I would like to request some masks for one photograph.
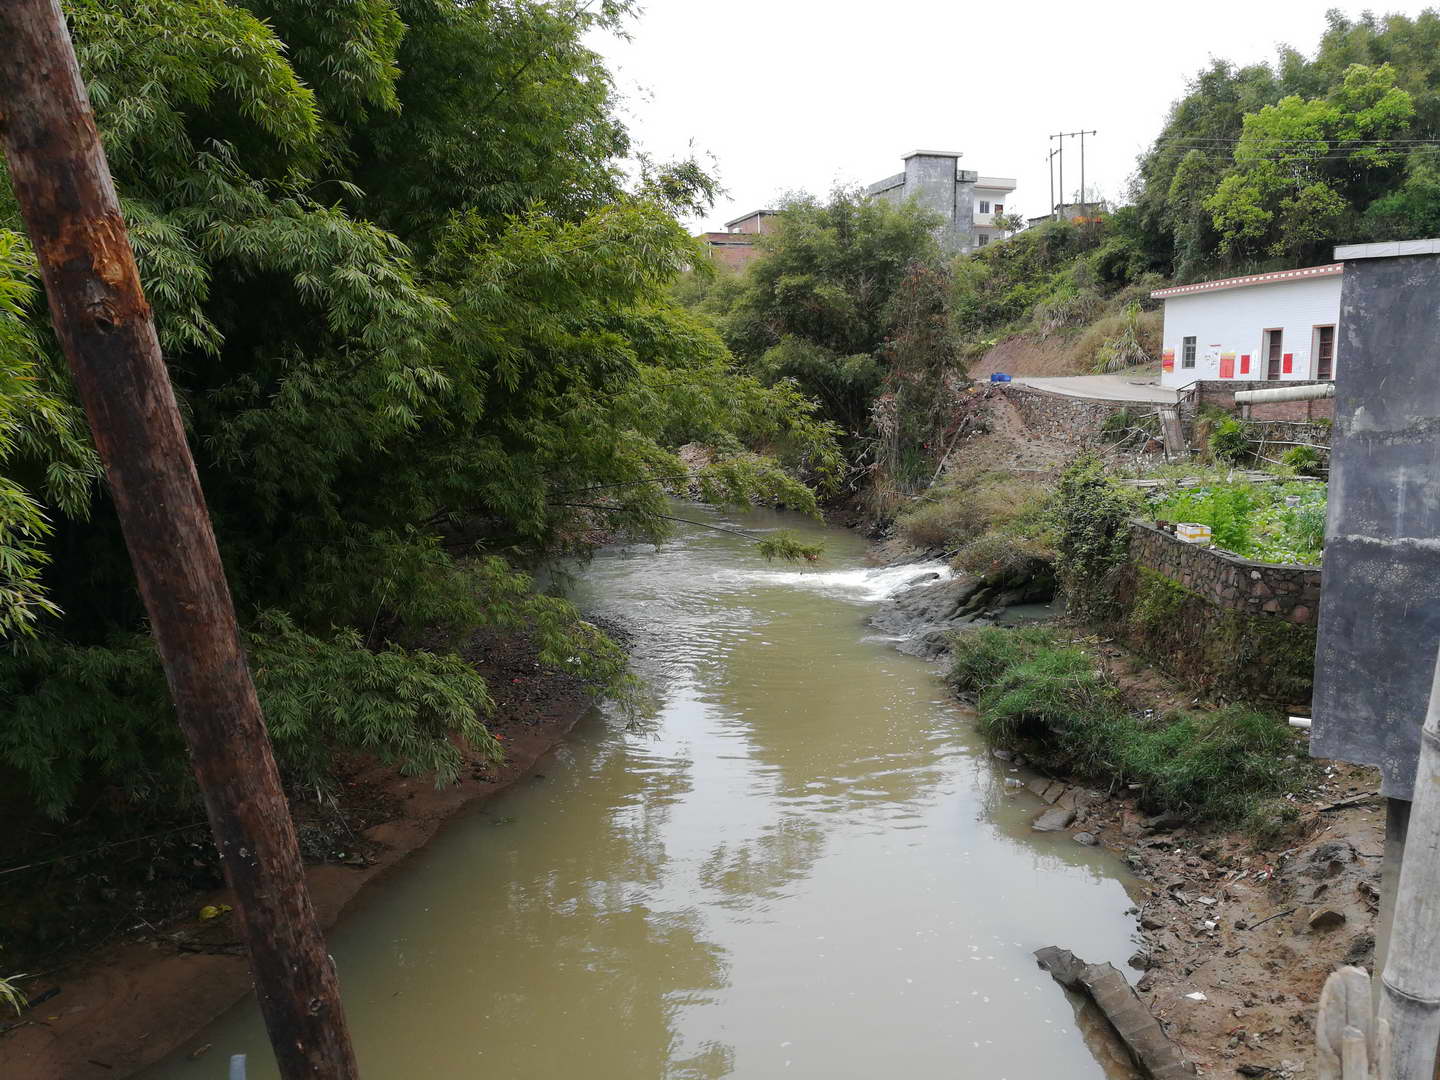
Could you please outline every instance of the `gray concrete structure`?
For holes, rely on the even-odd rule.
[[[1335,256],[1345,262],[1338,334],[1348,357],[1337,378],[1326,543],[1310,749],[1314,756],[1377,766],[1382,772],[1382,793],[1393,799],[1411,800],[1420,741],[1440,638],[1440,365],[1435,358],[1440,339],[1440,240],[1392,245],[1360,245],[1338,249]]]
[[[904,156],[905,171],[870,185],[867,189],[867,195],[898,204],[912,200],[925,209],[940,215],[943,221],[936,234],[943,248],[950,253],[970,252],[996,232],[988,223],[994,212],[988,210],[980,216],[985,220],[977,221],[977,184],[985,194],[995,192],[1002,200],[1015,187],[1014,181],[980,176],[974,172],[957,168],[961,153],[952,151],[918,150]]]

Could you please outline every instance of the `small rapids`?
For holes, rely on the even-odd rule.
[[[872,604],[889,598],[913,583],[924,580],[946,580],[953,577],[953,570],[944,562],[935,560],[888,567],[870,567],[840,570],[812,569],[783,570],[753,569],[719,571],[717,580],[729,584],[798,588],[857,603]]]

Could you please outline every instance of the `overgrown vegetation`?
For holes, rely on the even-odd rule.
[[[1167,577],[1142,567],[1130,573],[1121,590],[1129,597],[1126,621],[1113,627],[1124,634],[1133,647],[1157,665],[1212,698],[1270,702],[1281,708],[1310,701],[1313,690],[1316,631],[1314,623],[1300,624],[1265,614],[1250,614],[1223,608]]]
[[[1159,491],[1151,498],[1149,511],[1154,518],[1175,522],[1192,522],[1210,526],[1215,546],[1257,561],[1302,565],[1318,565],[1322,558],[1328,489],[1324,483],[1293,481],[1285,483],[1254,484],[1238,480],[1219,480],[1193,487]]]
[[[623,179],[629,139],[617,116],[611,78],[587,39],[624,28],[631,4],[393,0],[337,7],[289,0],[175,0],[139,5],[69,0],[66,10],[197,460],[277,745],[294,784],[323,777],[331,747],[363,748],[407,770],[454,775],[457,734],[485,753],[486,687],[453,651],[477,627],[503,627],[534,636],[545,663],[610,688],[623,676],[619,652],[565,602],[534,594],[523,566],[545,556],[584,550],[597,527],[658,539],[667,533],[667,494],[693,484],[724,502],[763,500],[811,511],[840,478],[837,433],[782,364],[766,379],[740,369],[716,332],[668,292],[698,251],[676,218],[705,208],[716,184],[693,162],[640,163],[634,183]],[[114,811],[142,819],[193,797],[121,538],[52,336],[7,180],[0,177],[0,690],[8,709],[0,734],[0,768],[52,816],[72,812],[78,792],[100,788]],[[693,475],[673,451],[687,442],[705,446],[712,463]],[[806,552],[777,541],[768,553],[796,558]]]
[[[1003,470],[951,470],[943,486],[931,489],[924,498],[913,503],[897,517],[897,533],[913,547],[943,550],[957,568],[980,577],[993,579],[1046,574],[1055,554],[1052,520],[1048,512],[1048,490],[1042,481]]]
[[[1193,821],[1222,825],[1244,825],[1263,834],[1292,817],[1278,800],[1304,787],[1314,768],[1298,751],[1284,717],[1242,706],[1153,716],[1134,709],[1085,651],[1066,639],[1065,632],[1051,628],[985,629],[956,635],[950,679],[958,691],[975,694],[981,729],[1000,745],[1022,748],[1030,759],[1091,781],[1112,786],[1138,785],[1141,805],[1153,812],[1169,812]]]
[[[1113,482],[1106,474],[1100,460],[1092,455],[1081,455],[1063,472],[1051,503],[1056,532],[1056,568],[1072,611],[1084,618],[1103,619],[1112,615],[1116,607],[1115,586],[1117,572],[1128,562],[1130,523],[1142,505],[1136,493]]]

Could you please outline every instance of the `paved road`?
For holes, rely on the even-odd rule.
[[[1178,398],[1174,388],[1162,387],[1156,377],[1137,374],[1107,374],[1105,375],[1053,377],[1015,377],[1012,383],[1052,393],[1081,398],[1118,401],[1130,401],[1161,404],[1174,404]]]

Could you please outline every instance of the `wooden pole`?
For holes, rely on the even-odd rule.
[[[358,1074],[332,969],[307,891],[296,838],[244,654],[220,558],[108,167],[58,0],[2,0],[0,30],[6,60],[0,64],[0,128],[12,181],[38,259],[57,336],[65,352],[100,454],[228,881],[234,890],[260,1004],[284,1080],[353,1080]]]
[[[1432,1080],[1440,1038],[1440,968],[1435,959],[1440,948],[1440,661],[1438,659],[1421,740],[1412,807],[1399,879],[1392,930],[1382,977],[1379,1017],[1388,1024],[1392,1046],[1389,1077],[1393,1080]]]

